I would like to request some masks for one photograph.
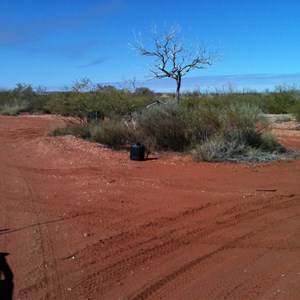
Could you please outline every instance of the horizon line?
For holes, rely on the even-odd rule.
[[[260,89],[258,90],[274,89],[279,86],[284,86],[293,87],[300,86],[300,73],[292,73],[270,74],[264,73],[262,74],[247,74],[225,75],[215,75],[199,76],[183,77],[182,80],[183,85],[181,89],[183,91],[197,90],[205,88],[207,90],[219,88],[244,89]],[[132,81],[132,83],[136,88],[145,87],[156,92],[174,92],[176,86],[173,78],[165,78],[161,79],[154,78],[150,79],[141,79]],[[36,89],[40,87],[44,88],[49,91],[58,91],[63,89],[70,88],[73,84],[65,84],[53,86],[33,85],[29,83],[24,84],[29,85]],[[111,85],[121,89],[128,87],[129,83],[125,81],[120,81],[97,83],[92,83],[92,85],[100,84],[104,86]],[[19,83],[17,83],[11,88],[0,87],[0,90],[6,90],[13,89]]]

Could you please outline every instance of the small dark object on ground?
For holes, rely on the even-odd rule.
[[[135,143],[137,144],[132,144],[130,150],[130,159],[133,160],[141,161],[145,160],[145,146],[140,143]]]

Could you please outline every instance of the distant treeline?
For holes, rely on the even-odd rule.
[[[102,115],[107,117],[122,116],[139,111],[148,104],[158,100],[163,101],[168,101],[174,99],[174,94],[166,94],[156,93],[147,88],[125,89],[119,89],[113,86],[96,85],[92,89],[88,89],[88,82],[84,80],[76,82],[72,88],[64,91],[47,92],[41,89],[34,90],[31,85],[18,84],[14,89],[0,91],[0,114],[9,115],[16,115],[23,112],[46,114],[57,114],[65,116],[72,116],[83,117],[90,111],[97,111]],[[192,109],[205,101],[227,104],[229,105],[236,102],[254,105],[260,109],[265,113],[273,113],[278,114],[293,113],[300,122],[300,91],[296,89],[277,89],[276,91],[268,92],[235,92],[231,91],[219,93],[218,92],[206,93],[202,93],[198,91],[185,93],[182,96],[182,105]]]

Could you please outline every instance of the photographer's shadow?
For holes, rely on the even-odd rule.
[[[3,300],[12,300],[13,298],[13,290],[14,286],[13,281],[13,273],[6,259],[6,256],[10,254],[8,253],[0,252],[0,299]]]

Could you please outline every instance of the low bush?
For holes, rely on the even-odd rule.
[[[226,141],[223,137],[217,136],[207,140],[203,143],[196,146],[191,152],[194,158],[198,161],[202,161],[217,162],[235,160],[238,155],[245,155],[245,145],[240,143],[236,140]]]
[[[49,134],[51,136],[74,135],[72,136],[74,136],[86,139],[86,138],[90,138],[91,134],[90,133],[90,129],[88,125],[84,124],[69,124],[64,127],[57,127],[52,130]]]
[[[298,101],[294,103],[294,105],[290,107],[289,112],[293,114],[295,116],[296,120],[296,121],[300,123],[300,98]]]
[[[90,131],[91,139],[96,142],[103,144],[115,149],[120,149],[126,144],[136,142],[136,138],[133,130],[131,130],[128,128],[118,120],[106,120],[98,124],[96,122],[90,126]]]
[[[213,129],[211,125],[207,123],[201,117],[198,110],[179,105],[176,103],[170,102],[168,103],[159,105],[145,112],[140,118],[138,128],[142,136],[148,137],[152,137],[152,143],[156,143],[152,147],[163,150],[184,151],[190,148],[195,143],[198,141],[203,140],[209,135]]]
[[[230,161],[235,162],[257,162],[270,161],[276,159],[282,159],[281,154],[286,151],[285,148],[278,144],[275,137],[272,134],[266,133],[260,137],[261,144],[257,147],[253,147],[239,139],[231,139],[227,140],[225,136],[215,136],[212,138],[207,140],[203,143],[196,146],[191,152],[195,160],[199,161],[218,162]]]
[[[155,140],[156,147],[164,150],[168,150],[183,151],[186,146],[187,146],[188,142],[186,134],[186,130],[187,124],[184,111],[181,110],[179,106],[175,105],[166,104],[155,107],[144,113],[144,115],[140,118],[139,123],[139,130],[146,136],[153,136]]]
[[[199,143],[192,151],[194,158],[201,161],[263,161],[273,159],[275,154],[279,156],[285,149],[277,143],[276,137],[271,132],[269,126],[269,122],[266,116],[255,106],[247,104],[239,104],[235,103],[228,106],[219,106],[208,104],[203,110],[204,116],[206,114],[207,122],[211,121],[212,126],[215,126],[215,133],[203,143]],[[274,154],[270,156],[270,153]]]
[[[5,115],[15,116],[19,114],[22,110],[23,111],[25,106],[19,103],[16,103],[14,104],[11,103],[9,104],[0,105],[0,114]]]
[[[292,107],[296,102],[298,97],[298,93],[296,91],[292,90],[288,90],[286,91],[282,91],[270,93],[263,98],[265,98],[263,102],[261,103],[261,107],[264,112],[274,114],[285,114],[289,112],[290,107]]]
[[[16,115],[24,111],[32,111],[34,103],[36,99],[36,94],[33,90],[31,86],[29,85],[18,84],[13,90],[7,91],[1,91],[0,94],[0,114],[7,115]]]

